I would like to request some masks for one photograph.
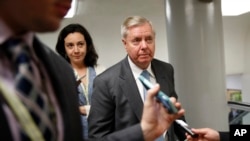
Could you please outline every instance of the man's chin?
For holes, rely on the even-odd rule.
[[[152,59],[151,57],[141,57],[140,60],[141,63],[150,63]]]
[[[146,66],[150,64],[151,60],[143,60],[138,62],[141,64],[146,65]]]

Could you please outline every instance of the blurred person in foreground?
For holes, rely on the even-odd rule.
[[[28,0],[0,0],[0,126],[0,138],[7,141],[46,140],[71,140],[78,141],[82,139],[81,123],[79,114],[77,92],[75,78],[72,72],[72,68],[68,65],[64,59],[60,57],[44,44],[35,36],[34,32],[46,32],[58,30],[61,21],[71,6],[71,0],[44,0],[40,1]]]
[[[40,141],[48,141],[52,140],[63,141],[78,141],[82,140],[82,131],[79,113],[77,92],[75,78],[72,68],[65,60],[37,39],[33,32],[48,32],[58,30],[61,21],[70,7],[71,0],[41,0],[37,1],[31,0],[0,0],[0,126],[0,139],[6,141],[27,141],[31,140]],[[132,128],[124,129],[126,135],[138,137],[142,134],[145,139],[149,141],[155,139],[167,129],[173,120],[183,115],[184,111],[182,108],[177,115],[169,114],[153,97],[159,89],[157,86],[149,91],[144,107],[148,110],[144,110],[141,123],[138,123],[137,130],[140,134],[129,133]],[[180,104],[176,102],[176,106],[180,108]],[[118,140],[128,140],[122,137]],[[33,102],[34,94],[37,99]],[[164,122],[158,122],[165,118]],[[39,120],[43,124],[37,124]],[[46,112],[41,111],[43,107]],[[19,81],[21,77],[23,81]],[[21,87],[23,91],[20,91]]]

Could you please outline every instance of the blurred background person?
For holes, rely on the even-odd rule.
[[[79,108],[81,115],[82,123],[84,131],[84,139],[88,139],[88,128],[87,119],[91,103],[91,98],[93,85],[93,81],[96,76],[104,70],[104,67],[97,65],[98,55],[95,48],[93,41],[90,34],[89,33],[86,28],[79,24],[69,24],[61,30],[60,35],[59,33],[58,40],[56,46],[56,51],[66,60],[70,63],[74,71],[74,72],[78,86],[79,94]]]

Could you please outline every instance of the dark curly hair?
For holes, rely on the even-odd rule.
[[[83,63],[87,66],[91,66],[92,67],[96,65],[97,65],[98,55],[96,51],[94,46],[93,41],[89,33],[86,28],[79,24],[70,24],[68,25],[62,29],[58,37],[58,39],[56,45],[56,51],[64,58],[70,63],[70,61],[66,54],[64,43],[64,40],[68,34],[72,33],[77,32],[81,33],[84,37],[86,41],[87,47],[87,52]]]

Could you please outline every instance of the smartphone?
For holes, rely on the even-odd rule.
[[[175,120],[175,122],[179,125],[190,135],[194,138],[198,137],[198,134],[193,133],[191,129],[187,123],[182,120]]]
[[[156,96],[157,100],[161,102],[166,109],[167,109],[169,113],[177,113],[178,111],[171,101],[170,101],[169,97],[163,92],[161,91],[160,90]],[[198,135],[192,132],[190,127],[189,127],[187,123],[182,120],[175,120],[175,122],[190,135],[194,138],[197,137],[198,137]],[[141,75],[140,74],[139,79],[143,85],[147,90],[153,87],[153,84],[144,77]]]
[[[160,90],[156,96],[157,100],[161,102],[166,109],[167,109],[169,113],[177,113],[178,111],[177,109],[170,100],[170,98],[163,92],[161,91]],[[152,88],[153,86],[153,84],[144,77],[141,75],[140,74],[139,79],[143,85],[147,90]]]

